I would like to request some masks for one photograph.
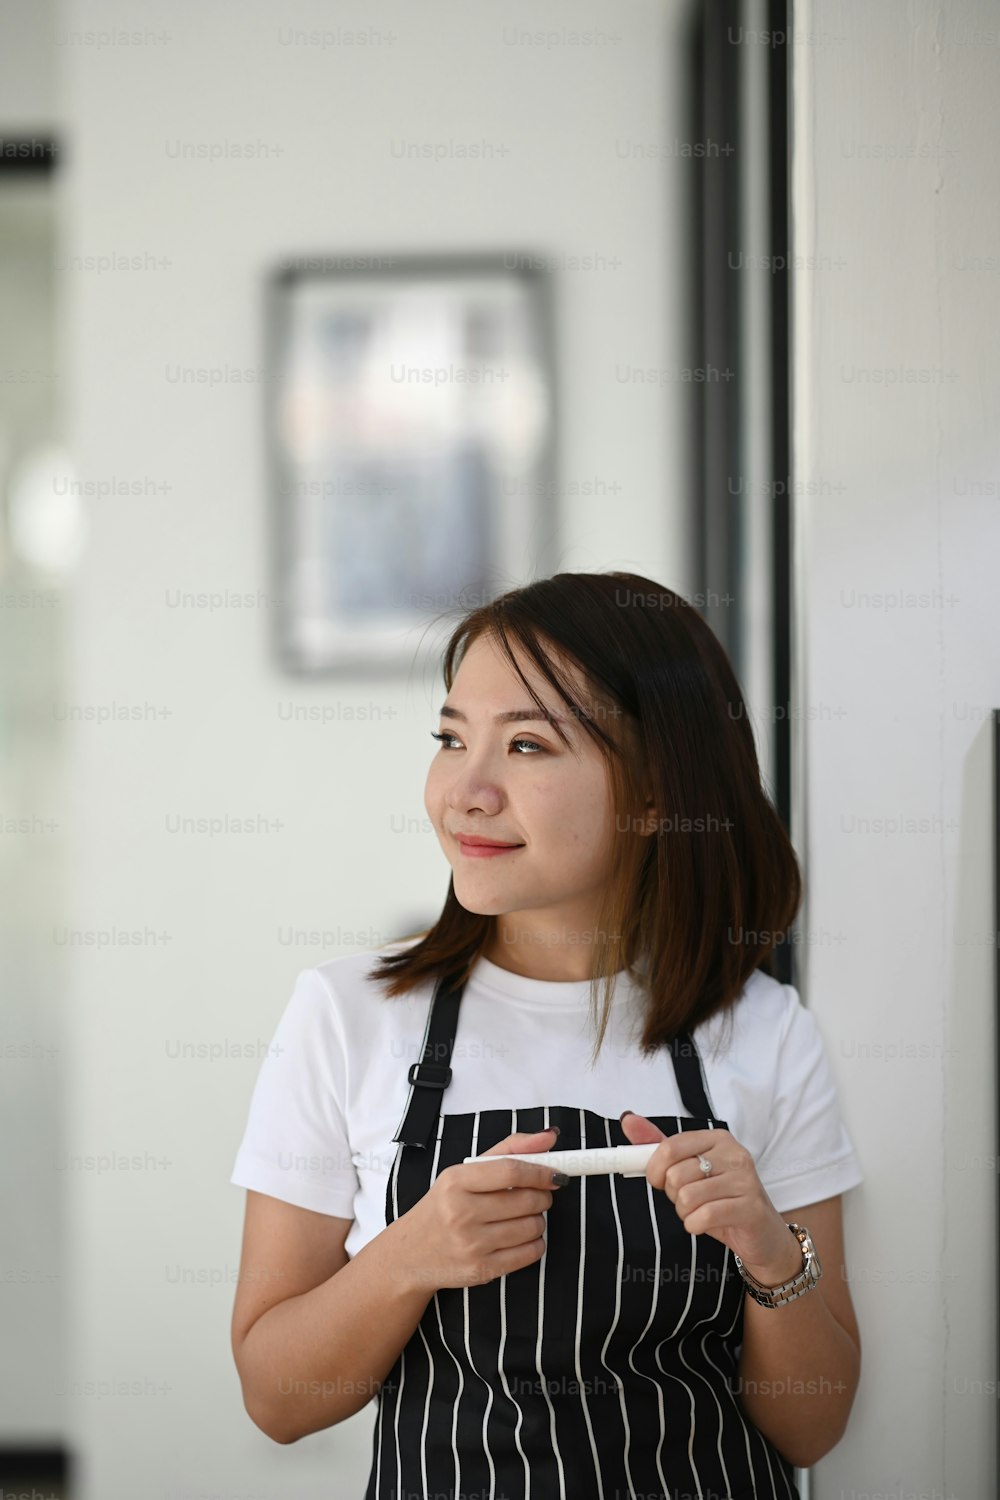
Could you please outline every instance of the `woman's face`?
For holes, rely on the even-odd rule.
[[[518,654],[519,663],[548,711],[557,716],[575,751],[565,748],[552,726],[542,718],[496,723],[493,716],[522,708],[534,716],[540,712],[490,638],[482,635],[468,648],[444,703],[456,714],[441,713],[437,729],[447,735],[432,758],[425,787],[425,806],[452,869],[456,898],[469,912],[498,915],[498,932],[510,944],[548,939],[554,943],[584,943],[607,873],[615,816],[603,757],[592,739],[530,662]],[[498,855],[478,857],[462,852],[460,833],[519,846]],[[570,669],[575,691],[586,692],[579,669]]]

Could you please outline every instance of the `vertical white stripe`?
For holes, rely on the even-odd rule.
[[[586,1203],[588,1186],[594,1179],[583,1175],[579,1180],[581,1188],[580,1195],[580,1241],[581,1249],[578,1278],[577,1315],[575,1337],[575,1365],[584,1416],[597,1475],[599,1500],[604,1500],[603,1478],[587,1401],[580,1357],[581,1327],[582,1321],[584,1276],[587,1252],[586,1237]],[[586,1144],[586,1131],[585,1112],[581,1107],[579,1111],[581,1140]]]
[[[607,1174],[611,1205],[615,1220],[618,1251],[615,1278],[615,1305],[614,1316],[601,1350],[601,1362],[614,1377],[618,1386],[619,1399],[625,1431],[625,1442],[624,1459],[631,1500],[637,1500],[629,1462],[631,1435],[624,1392],[624,1383],[608,1363],[606,1357],[607,1349],[620,1318],[622,1269],[624,1257],[624,1246],[617,1200],[617,1174]],[[604,1119],[606,1144],[611,1145],[610,1120]],[[634,1344],[629,1352],[629,1362],[634,1370],[632,1356],[638,1344]],[[661,1423],[663,1417],[662,1394],[659,1401]],[[654,1387],[658,1388],[657,1382],[653,1381]],[[646,1329],[650,1326],[647,1320]]]
[[[399,1388],[396,1394],[394,1416],[394,1428],[397,1468],[397,1494],[402,1493],[402,1478],[399,1436],[399,1416],[405,1379],[405,1345],[400,1355],[400,1375]],[[392,1189],[393,1219],[399,1219],[398,1178],[404,1147],[403,1143],[399,1141],[392,1169]],[[432,985],[428,998],[428,1004],[422,1043],[419,1056],[423,1058],[426,1048],[434,1005],[434,988]],[[378,1464],[376,1478],[376,1486],[380,1482],[381,1466],[381,1446],[383,1433],[382,1414],[382,1404],[380,1399],[378,1429],[379,1437]],[[403,1127],[417,1084],[411,1083],[402,1118],[394,1134],[398,1136]],[[440,1139],[440,1123],[438,1133]]]
[[[716,1441],[717,1450],[724,1475],[724,1487],[728,1492],[732,1488],[722,1448],[723,1423],[722,1408],[712,1384],[707,1378],[691,1366],[684,1353],[684,1343],[696,1333],[697,1328],[708,1322],[714,1322],[720,1313],[725,1283],[725,1268],[728,1264],[729,1250],[724,1246],[724,1262],[723,1279],[720,1283],[716,1306],[711,1319],[706,1318],[702,1319],[680,1339],[678,1346],[678,1355],[684,1365],[694,1377],[703,1381],[716,1404],[719,1421],[719,1429]],[[696,1234],[692,1236],[695,1265],[697,1260],[700,1235]],[[693,1464],[693,1448],[695,1436],[693,1423],[689,1443],[689,1453]],[[708,1332],[702,1335],[702,1352],[704,1356],[704,1340]]]
[[[691,1251],[692,1257],[687,1296],[684,1307],[671,1333],[657,1343],[654,1349],[654,1356],[661,1371],[684,1388],[688,1395],[690,1407],[690,1421],[688,1451],[693,1480],[699,1490],[702,1486],[693,1457],[692,1449],[696,1424],[695,1417],[695,1405],[693,1392],[684,1380],[664,1370],[660,1356],[661,1346],[674,1338],[686,1319],[693,1298],[694,1278],[693,1271],[697,1262],[696,1236],[691,1236]],[[678,1133],[681,1129],[681,1117],[674,1117]]]
[[[684,1344],[687,1338],[693,1336],[697,1328],[710,1319],[701,1319],[680,1340],[678,1346],[678,1354],[681,1361],[694,1377],[703,1381],[716,1404],[719,1421],[719,1430],[716,1442],[717,1450],[722,1466],[726,1491],[732,1489],[722,1449],[722,1435],[723,1431],[722,1408],[712,1384],[705,1376],[691,1366],[684,1353]],[[725,1269],[728,1264],[729,1250],[724,1245],[723,1278],[720,1282],[715,1310],[712,1316],[712,1322],[717,1318],[721,1308],[725,1284]],[[693,1267],[692,1282],[696,1274],[699,1247],[701,1238],[701,1234],[693,1234],[692,1239]],[[695,1439],[695,1423],[692,1423],[692,1429],[689,1439],[689,1454],[693,1465],[693,1450]],[[710,1118],[706,1124],[710,1130],[715,1128],[714,1121]],[[705,1335],[702,1335],[702,1351],[704,1355],[703,1342]]]
[[[655,1246],[654,1271],[654,1285],[647,1322],[641,1333],[629,1352],[628,1363],[635,1373],[643,1373],[643,1377],[652,1383],[657,1395],[660,1435],[656,1450],[656,1463],[661,1485],[666,1495],[670,1491],[662,1468],[661,1452],[666,1433],[664,1402],[662,1383],[636,1369],[633,1357],[636,1349],[640,1346],[653,1323],[659,1298],[660,1272],[662,1250],[655,1210],[652,1187],[647,1183],[647,1208],[649,1213]],[[622,1243],[621,1229],[618,1223],[619,1243]],[[617,1202],[615,1197],[616,1222],[618,1221]]]
[[[463,1378],[461,1364],[448,1342],[441,1317],[440,1304],[436,1293],[434,1300],[440,1338],[442,1345],[446,1349],[453,1361],[459,1374],[459,1396],[461,1393]],[[453,1429],[453,1453],[457,1465],[457,1454],[455,1450],[455,1435]],[[426,1485],[424,1493],[428,1493]]]
[[[696,1407],[693,1389],[679,1377],[675,1376],[679,1383],[683,1385],[688,1394],[690,1405],[690,1421],[688,1437],[688,1457],[694,1484],[699,1492],[702,1487],[700,1476],[693,1452],[697,1428]],[[689,1291],[684,1310],[671,1336],[674,1336],[682,1325],[690,1307],[695,1283],[694,1273],[697,1265],[697,1236],[691,1235],[691,1262],[689,1270]],[[678,1340],[678,1354],[684,1363],[682,1349],[683,1335]]]
[[[517,1420],[514,1426],[514,1440],[525,1470],[525,1500],[531,1500],[531,1472],[528,1468],[528,1455],[520,1444],[520,1426],[524,1414],[520,1405],[511,1394],[504,1365],[504,1350],[507,1345],[507,1277],[501,1277],[501,1347],[499,1347],[498,1368],[507,1399],[517,1412]],[[510,1137],[516,1132],[517,1110],[512,1111],[510,1121]],[[546,1105],[546,1117],[550,1113]]]
[[[463,1290],[463,1297],[465,1316],[465,1346],[469,1367],[482,1381],[487,1387],[488,1399],[483,1421],[484,1446],[490,1473],[490,1495],[494,1494],[496,1487],[496,1475],[489,1444],[488,1428],[489,1416],[493,1401],[493,1385],[476,1369],[469,1340],[470,1325],[468,1291],[466,1286]],[[469,1154],[477,1155],[480,1115],[478,1111],[474,1117],[471,1149]],[[425,1476],[424,1495],[429,1494]]]
[[[457,1418],[464,1385],[464,1376],[461,1363],[451,1350],[459,1375],[459,1387],[454,1406],[451,1435],[453,1455],[456,1493],[460,1490],[460,1463],[457,1445]],[[466,1287],[463,1292],[466,1341],[468,1336],[468,1292]],[[440,1305],[437,1292],[435,1295],[435,1302],[442,1339],[446,1342],[440,1315]],[[478,1114],[474,1122],[474,1141],[478,1130]],[[444,1116],[439,1127],[443,1129]]]
[[[566,1475],[563,1469],[562,1455],[559,1450],[559,1441],[556,1435],[556,1416],[542,1370],[542,1340],[545,1323],[545,1265],[549,1250],[549,1225],[547,1217],[542,1234],[545,1241],[545,1247],[538,1265],[538,1306],[535,1345],[535,1370],[549,1413],[549,1429],[552,1439],[552,1452],[559,1470],[559,1500],[566,1500]],[[531,1500],[531,1476],[529,1475],[524,1500]],[[546,1126],[549,1119],[549,1109],[547,1104],[544,1112]],[[518,1414],[518,1426],[521,1419]]]
[[[430,1347],[421,1325],[422,1319],[417,1327],[427,1355],[428,1365],[428,1381],[420,1443],[421,1461],[421,1470],[423,1481],[423,1493],[428,1494],[426,1436],[431,1398],[435,1376],[435,1367]],[[432,1184],[437,1173],[443,1128],[443,1118],[439,1118],[430,1178]],[[435,1305],[437,1305],[437,1296],[435,1292]]]

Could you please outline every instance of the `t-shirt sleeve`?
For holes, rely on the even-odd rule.
[[[834,1078],[819,1025],[792,985],[782,985],[789,1002],[779,1047],[775,1093],[767,1142],[756,1163],[757,1172],[776,1210],[781,1214],[842,1193],[863,1181],[860,1163],[840,1111]]]
[[[258,1074],[251,1098],[247,1122],[229,1182],[317,1212],[353,1220],[355,1195],[359,1188],[344,1114],[346,1059],[344,1039],[333,997],[315,968],[300,971]]]

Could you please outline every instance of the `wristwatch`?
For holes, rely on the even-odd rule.
[[[776,1287],[766,1287],[746,1270],[739,1256],[733,1253],[737,1268],[746,1283],[749,1293],[760,1305],[771,1308],[781,1306],[803,1295],[814,1287],[823,1273],[815,1247],[807,1230],[803,1227],[790,1222],[787,1226],[798,1240],[803,1252],[803,1269],[793,1277]]]

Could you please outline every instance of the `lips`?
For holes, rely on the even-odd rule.
[[[475,847],[494,848],[510,848],[523,847],[520,843],[493,840],[473,835],[455,834],[457,841],[464,845]]]

